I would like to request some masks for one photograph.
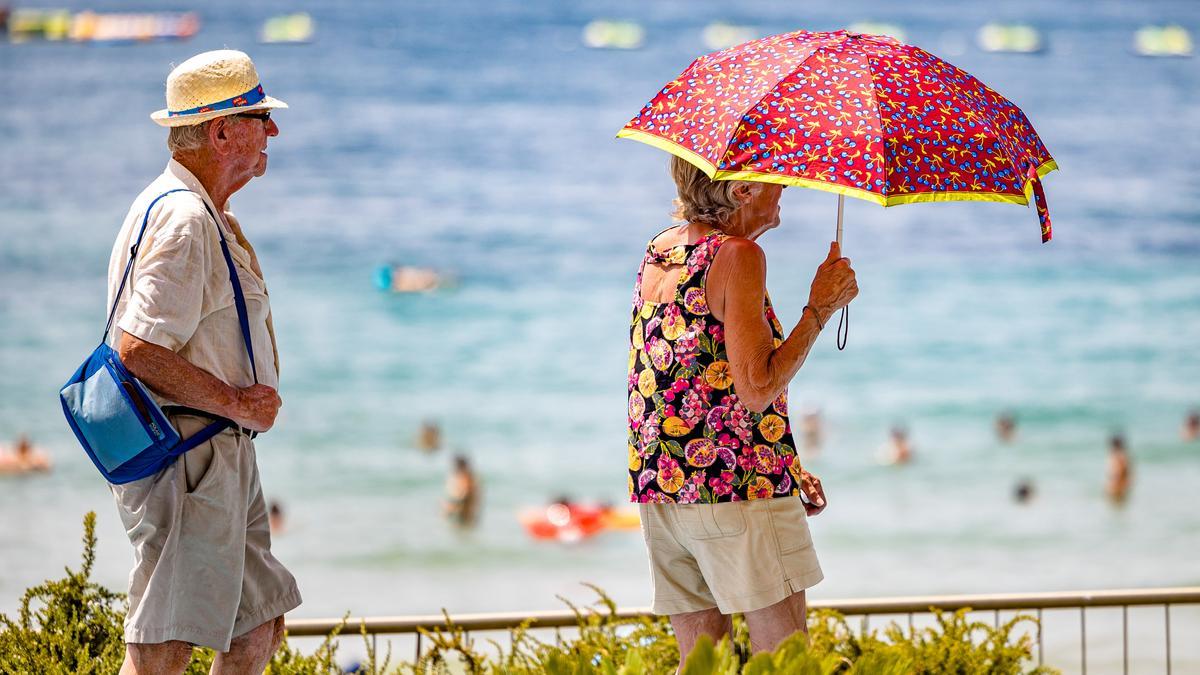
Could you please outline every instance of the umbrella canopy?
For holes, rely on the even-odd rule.
[[[797,31],[752,41],[700,57],[666,86],[617,135],[664,149],[694,164],[714,179],[762,181],[813,188],[871,201],[886,206],[918,202],[970,200],[1036,204],[1044,241],[1051,239],[1051,225],[1040,178],[1057,166],[1021,109],[966,72],[921,49],[884,36],[851,33]]]

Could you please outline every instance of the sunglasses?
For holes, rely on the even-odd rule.
[[[250,118],[260,120],[264,125],[271,119],[271,115],[270,111],[262,111],[264,112],[246,113],[238,113],[233,116],[239,117]]]

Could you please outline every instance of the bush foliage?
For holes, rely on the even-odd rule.
[[[751,655],[745,624],[737,620],[733,637],[715,644],[706,638],[700,641],[682,670],[683,675],[853,675],[860,674],[883,675],[1002,675],[1054,673],[1058,671],[1031,666],[1032,645],[1028,634],[1013,635],[1020,624],[1037,624],[1034,618],[1021,615],[998,627],[970,621],[965,609],[955,613],[935,613],[937,626],[906,630],[893,623],[881,631],[854,631],[843,616],[829,611],[811,612],[809,638],[798,634],[783,642],[774,652]],[[480,645],[447,617],[445,625],[422,632],[428,647],[417,662],[390,664],[390,654],[379,657],[363,629],[367,656],[355,672],[371,675],[465,673],[484,675],[580,675],[600,672],[606,675],[666,675],[674,673],[680,654],[668,621],[658,618],[619,619],[615,603],[596,587],[599,602],[585,609],[567,603],[576,614],[577,628],[546,641],[533,637],[528,623],[512,630],[507,646],[490,640]],[[0,614],[0,673],[109,674],[118,672],[123,658],[122,626],[126,605],[125,598],[91,581],[96,545],[94,512],[84,517],[83,560],[79,571],[66,570],[66,577],[27,589],[15,617]],[[336,652],[340,629],[333,631],[313,653],[305,654],[285,642],[268,667],[269,675],[342,675]],[[211,650],[195,649],[188,675],[206,673],[214,656]]]

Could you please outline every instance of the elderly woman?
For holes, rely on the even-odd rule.
[[[805,629],[805,591],[823,578],[805,519],[825,508],[826,500],[819,480],[801,468],[788,419],[786,390],[828,320],[858,294],[854,271],[835,243],[817,270],[802,317],[786,336],[765,293],[766,259],[755,239],[779,224],[780,185],[738,181],[713,181],[691,164],[673,157],[670,168],[678,190],[678,225],[657,235],[650,243],[637,278],[632,320],[628,386],[630,492],[639,507],[652,573],[654,613],[669,615],[684,658],[702,634],[718,640],[730,631],[730,614],[744,613],[754,651],[771,650],[788,635]]]

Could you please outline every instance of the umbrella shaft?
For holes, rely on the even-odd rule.
[[[844,195],[839,194],[838,197],[837,222],[836,239],[840,249],[842,243],[843,233],[843,212],[845,199]]]

